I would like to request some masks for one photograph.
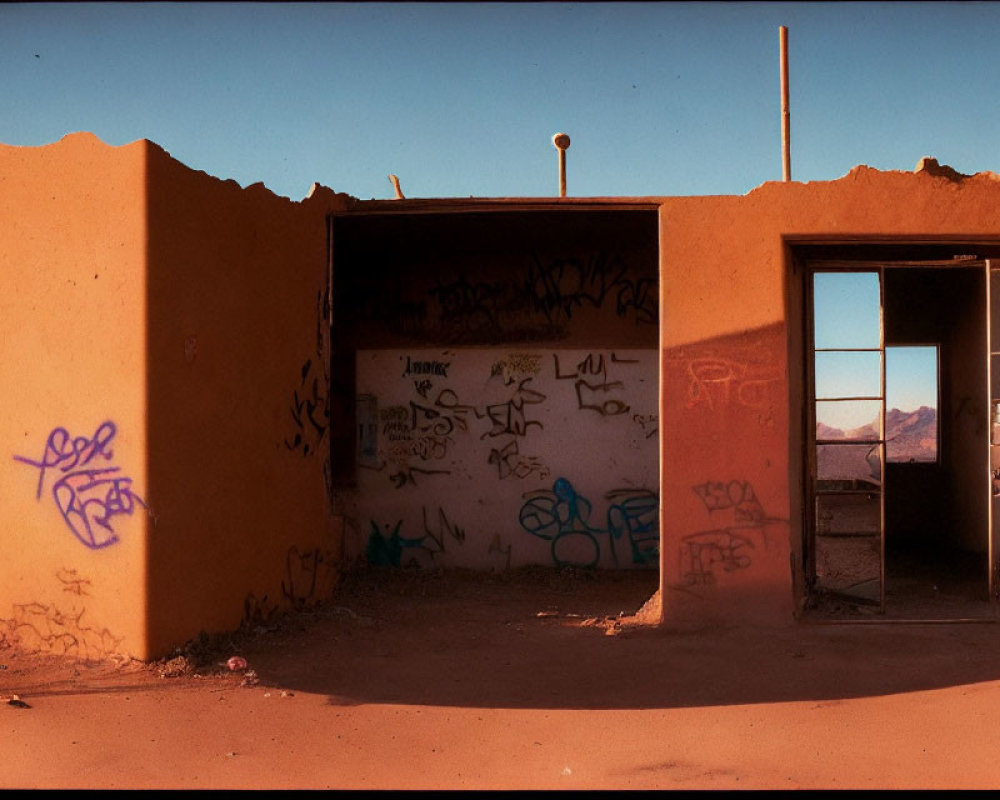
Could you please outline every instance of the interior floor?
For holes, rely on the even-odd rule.
[[[988,595],[988,581],[987,554],[953,549],[928,547],[924,548],[889,549],[886,558],[886,614],[923,618],[975,618],[993,615]]]
[[[877,536],[818,536],[816,547],[816,579],[806,616],[831,619],[940,620],[990,620],[997,617],[996,606],[988,601],[987,555],[943,547],[888,548],[886,554],[885,612],[881,614],[878,609],[880,548]]]

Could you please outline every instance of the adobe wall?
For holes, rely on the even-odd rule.
[[[144,207],[146,142],[111,148],[89,134],[73,134],[45,147],[0,146],[0,216],[3,232],[0,248],[0,386],[4,387],[0,423],[0,557],[0,641],[15,641],[28,651],[71,655],[82,660],[101,660],[120,653],[141,657],[147,653],[144,584],[147,543],[154,530],[156,507],[151,501],[147,467],[145,324],[146,320],[145,225]]]
[[[636,293],[573,321],[578,331],[554,336],[517,311],[506,334],[485,342],[467,336],[473,307],[443,305],[431,338],[405,330],[350,343],[359,396],[355,414],[382,438],[357,440],[358,491],[348,504],[331,479],[330,323],[334,299],[328,295],[326,214],[346,208],[350,198],[321,189],[300,203],[190,170],[147,141],[114,149],[82,133],[42,148],[0,147],[0,210],[3,220],[0,376],[6,391],[0,433],[8,451],[0,479],[5,571],[0,587],[0,635],[34,649],[101,659],[117,653],[151,658],[198,634],[264,621],[279,608],[310,603],[329,592],[345,553],[344,514],[355,526],[347,555],[487,567],[523,563],[579,563],[597,551],[599,565],[637,566],[653,550],[629,534],[648,533],[659,437],[662,600],[667,624],[793,620],[801,551],[801,300],[789,248],[801,241],[958,239],[995,242],[1000,236],[1000,185],[990,173],[966,178],[857,169],[836,182],[765,184],[745,197],[664,198],[660,210],[660,404],[650,386],[655,367],[644,335],[617,325],[652,305]],[[572,532],[584,555],[544,534],[554,518]],[[408,365],[447,365],[441,374],[406,374]],[[446,284],[420,285],[408,287],[443,299]],[[364,236],[351,269],[368,270]],[[423,455],[448,453],[448,466],[427,466]],[[457,283],[459,303],[481,296]],[[556,283],[560,302],[579,300]]]
[[[277,197],[259,183],[246,189],[187,168],[153,144],[148,164],[149,232],[147,344],[148,495],[157,515],[148,546],[148,620],[151,653],[159,653],[198,634],[264,622],[279,609],[309,604],[329,594],[338,575],[342,532],[329,503],[329,319],[326,213],[347,203],[347,197],[322,188],[300,203]]]
[[[676,624],[741,621],[791,622],[795,611],[793,577],[800,571],[802,438],[801,307],[798,278],[791,273],[790,245],[802,241],[966,239],[995,242],[1000,236],[1000,184],[990,172],[965,178],[920,173],[882,172],[860,166],[838,181],[818,183],[767,183],[743,197],[667,198],[661,207],[662,391],[660,413],[664,434],[661,459],[662,528],[661,580],[665,623]],[[974,409],[970,419],[985,418],[986,408]]]

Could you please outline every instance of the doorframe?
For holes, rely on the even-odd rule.
[[[880,468],[879,473],[879,503],[878,526],[879,530],[878,613],[885,613],[886,556],[885,552],[886,528],[885,500],[887,471],[886,462],[885,418],[886,414],[886,348],[884,318],[885,296],[885,261],[853,261],[845,264],[839,261],[808,260],[805,264],[803,300],[804,304],[803,315],[805,326],[803,349],[805,358],[804,385],[805,402],[804,407],[806,432],[804,464],[805,472],[805,494],[803,505],[806,514],[803,549],[809,559],[804,581],[811,598],[816,578],[816,539],[818,524],[816,509],[816,499],[819,495],[817,471],[817,449],[816,426],[815,357],[818,350],[815,346],[814,306],[815,294],[813,276],[823,273],[875,273],[878,279],[878,303],[879,397],[853,398],[854,400],[879,400],[878,428],[876,440],[858,441],[856,447],[871,444],[878,448]]]
[[[933,236],[901,239],[881,237],[848,237],[834,238],[787,234],[782,236],[785,263],[789,409],[789,480],[792,589],[796,617],[801,619],[808,609],[812,588],[810,582],[815,573],[815,551],[810,540],[815,511],[811,507],[811,467],[808,449],[812,434],[808,427],[811,414],[808,408],[810,393],[807,383],[812,355],[812,316],[808,301],[807,284],[818,262],[848,270],[857,270],[875,264],[885,267],[969,267],[978,262],[984,263],[986,303],[987,359],[995,352],[1000,359],[1000,343],[996,352],[991,349],[991,328],[1000,328],[1000,308],[995,321],[991,319],[991,300],[1000,304],[1000,291],[990,292],[990,261],[1000,268],[1000,239]],[[995,515],[992,494],[992,461],[986,474],[988,517],[987,543],[988,557],[988,605],[993,618],[1000,613],[1000,539],[996,527],[1000,520],[1000,507]],[[1000,395],[1000,388],[992,389],[988,363],[985,393],[987,401],[987,431],[991,430],[992,391]],[[915,621],[921,620],[857,619],[870,622]],[[983,446],[990,447],[991,437],[987,433]],[[990,618],[952,621],[995,621]],[[997,470],[1000,475],[1000,450],[998,446]],[[1000,290],[1000,272],[998,268],[996,289]]]

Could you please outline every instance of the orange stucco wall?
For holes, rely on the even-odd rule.
[[[146,278],[145,269],[146,223],[144,205],[146,142],[111,149],[89,134],[75,134],[42,148],[0,146],[0,384],[4,388],[0,421],[0,564],[0,640],[18,640],[25,649],[68,654],[85,660],[106,658],[117,653],[140,656],[146,653],[144,568],[152,519],[141,505],[148,493],[145,373]]]
[[[793,582],[801,555],[802,373],[798,362],[802,333],[796,278],[792,273],[790,250],[796,242],[887,241],[920,242],[928,239],[994,243],[1000,239],[1000,182],[989,172],[959,180],[924,173],[883,172],[860,166],[838,181],[815,183],[767,183],[743,197],[666,198],[661,207],[661,448],[662,548],[660,572],[665,623],[751,620],[788,623],[795,617]]]
[[[153,658],[197,635],[261,621],[279,609],[311,602],[330,589],[338,574],[341,540],[326,485],[328,313],[326,215],[348,199],[320,187],[299,204],[276,196],[261,186],[244,189],[187,168],[146,140],[115,149],[84,133],[41,148],[0,147],[0,216],[4,220],[0,262],[3,312],[0,318],[0,376],[5,393],[0,419],[3,579],[0,583],[0,639],[15,640],[28,649],[98,659],[119,655]]]
[[[149,225],[147,363],[148,490],[157,518],[149,540],[147,621],[151,652],[159,652],[202,631],[213,632],[264,620],[275,610],[318,600],[333,587],[340,561],[341,533],[331,508],[325,478],[329,469],[327,215],[347,199],[322,188],[300,203],[277,197],[260,184],[242,190],[235,182],[218,180],[186,167],[152,145],[148,165]]]

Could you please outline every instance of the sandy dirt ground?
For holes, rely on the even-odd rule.
[[[518,571],[497,576],[397,571],[347,575],[328,603],[231,636],[205,638],[156,663],[84,664],[0,648],[0,788],[513,789],[605,789],[996,788],[1000,783],[1000,626],[993,624],[849,625],[799,623],[781,628],[673,630],[648,626],[636,613],[655,590],[655,574]],[[247,661],[234,671],[225,664],[232,655]]]

